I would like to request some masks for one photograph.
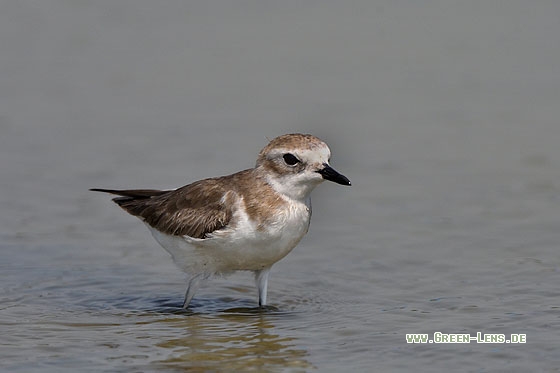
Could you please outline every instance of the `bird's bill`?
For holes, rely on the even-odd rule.
[[[317,171],[318,173],[322,175],[323,179],[334,182],[339,184],[344,185],[350,186],[351,184],[350,180],[346,177],[343,175],[339,173],[331,167],[328,165],[326,163],[322,169]]]

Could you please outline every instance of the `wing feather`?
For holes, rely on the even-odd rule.
[[[233,191],[227,189],[227,183],[220,182],[218,177],[199,181],[175,190],[165,191],[145,189],[139,190],[123,190],[93,189],[91,190],[120,195],[112,200],[130,214],[139,217],[151,226],[166,234],[182,236],[186,235],[194,238],[205,239],[211,233],[227,226],[230,222],[232,215],[231,205],[225,201],[232,196]]]

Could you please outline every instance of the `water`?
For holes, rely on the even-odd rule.
[[[0,369],[9,372],[111,371],[411,371],[558,371],[559,323],[560,129],[559,7],[556,3],[420,2],[205,2],[201,3],[128,1],[104,3],[51,1],[4,2],[0,6],[0,186],[0,279]],[[142,224],[111,203],[108,197],[86,191],[92,187],[135,187],[168,188],[250,167],[267,138],[294,131],[313,133],[331,144],[333,166],[353,181],[351,189],[324,183],[313,193],[314,212],[310,232],[292,253],[273,267],[269,287],[270,308],[258,311],[252,276],[244,273],[211,282],[197,294],[189,311],[180,310],[186,280]],[[527,344],[406,344],[406,333],[526,333]]]

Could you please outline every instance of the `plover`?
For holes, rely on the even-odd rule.
[[[255,167],[226,176],[201,180],[174,190],[136,189],[132,190],[92,189],[90,190],[118,195],[113,201],[126,211],[144,222],[157,242],[170,253],[174,261],[188,276],[188,285],[182,308],[187,308],[196,291],[206,279],[217,274],[227,274],[237,271],[254,271],[258,294],[259,307],[267,304],[267,289],[269,273],[272,265],[288,254],[308,231],[311,214],[310,192],[325,179],[343,185],[351,185],[350,180],[329,166],[330,150],[326,143],[314,136],[306,134],[286,134],[273,139],[260,151]]]

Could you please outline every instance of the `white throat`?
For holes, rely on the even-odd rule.
[[[294,200],[303,203],[308,204],[312,190],[323,181],[321,179],[311,180],[303,180],[293,175],[279,179],[269,175],[265,178],[268,183],[277,193],[290,200]]]

